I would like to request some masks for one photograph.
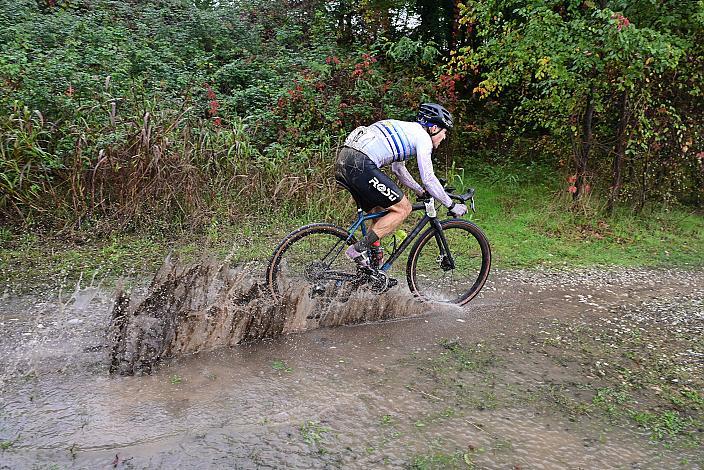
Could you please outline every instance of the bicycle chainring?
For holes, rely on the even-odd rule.
[[[389,278],[385,271],[378,271],[370,275],[370,279],[369,286],[370,290],[375,294],[381,294],[387,291],[391,287]]]

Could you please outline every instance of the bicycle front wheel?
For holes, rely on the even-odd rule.
[[[448,244],[444,244],[433,226],[424,232],[411,249],[407,266],[407,279],[410,290],[414,295],[423,299],[463,305],[473,299],[485,284],[489,274],[491,262],[491,254],[489,242],[483,232],[474,224],[465,220],[451,219],[441,222],[442,230]]]
[[[299,287],[312,289],[314,293],[320,295],[333,294],[337,288],[356,277],[356,267],[343,253],[349,245],[357,241],[342,228],[331,224],[312,224],[300,228],[288,235],[275,250],[267,269],[267,282],[274,298],[280,300],[286,290]]]

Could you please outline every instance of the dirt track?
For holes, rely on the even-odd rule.
[[[81,290],[60,309],[55,300],[32,297],[3,299],[0,309],[3,336],[3,385],[0,420],[1,464],[10,469],[52,464],[81,468],[114,465],[118,468],[233,465],[238,468],[339,468],[343,467],[490,468],[702,468],[702,430],[704,271],[632,270],[557,272],[495,272],[481,297],[464,309],[432,310],[402,321],[320,329],[267,341],[171,360],[149,377],[109,377],[106,350],[100,348],[111,305],[110,293]]]

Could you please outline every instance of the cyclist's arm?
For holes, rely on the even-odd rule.
[[[432,144],[430,148],[419,148],[417,156],[419,171],[423,185],[429,194],[442,203],[444,206],[449,207],[452,205],[452,201],[446,193],[442,185],[434,173],[431,157],[432,149]]]
[[[418,195],[420,195],[424,192],[424,188],[418,183],[414,179],[406,167],[405,162],[394,162],[391,166],[392,171],[398,178],[401,183],[405,186],[409,188],[413,191]]]

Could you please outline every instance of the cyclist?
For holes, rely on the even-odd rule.
[[[347,138],[337,157],[335,168],[336,177],[346,183],[355,194],[366,212],[375,212],[386,209],[389,213],[375,221],[365,236],[347,249],[346,255],[360,266],[369,267],[367,252],[370,247],[379,245],[379,240],[397,229],[412,211],[412,205],[400,189],[380,168],[389,165],[401,183],[420,197],[432,196],[448,208],[453,216],[459,217],[467,212],[467,205],[453,202],[445,192],[434,172],[431,159],[432,151],[439,146],[453,126],[452,115],[441,105],[434,103],[424,103],[419,106],[416,122],[411,122],[388,119],[377,122],[369,126],[356,128]],[[423,186],[417,183],[406,168],[406,161],[416,157]]]

